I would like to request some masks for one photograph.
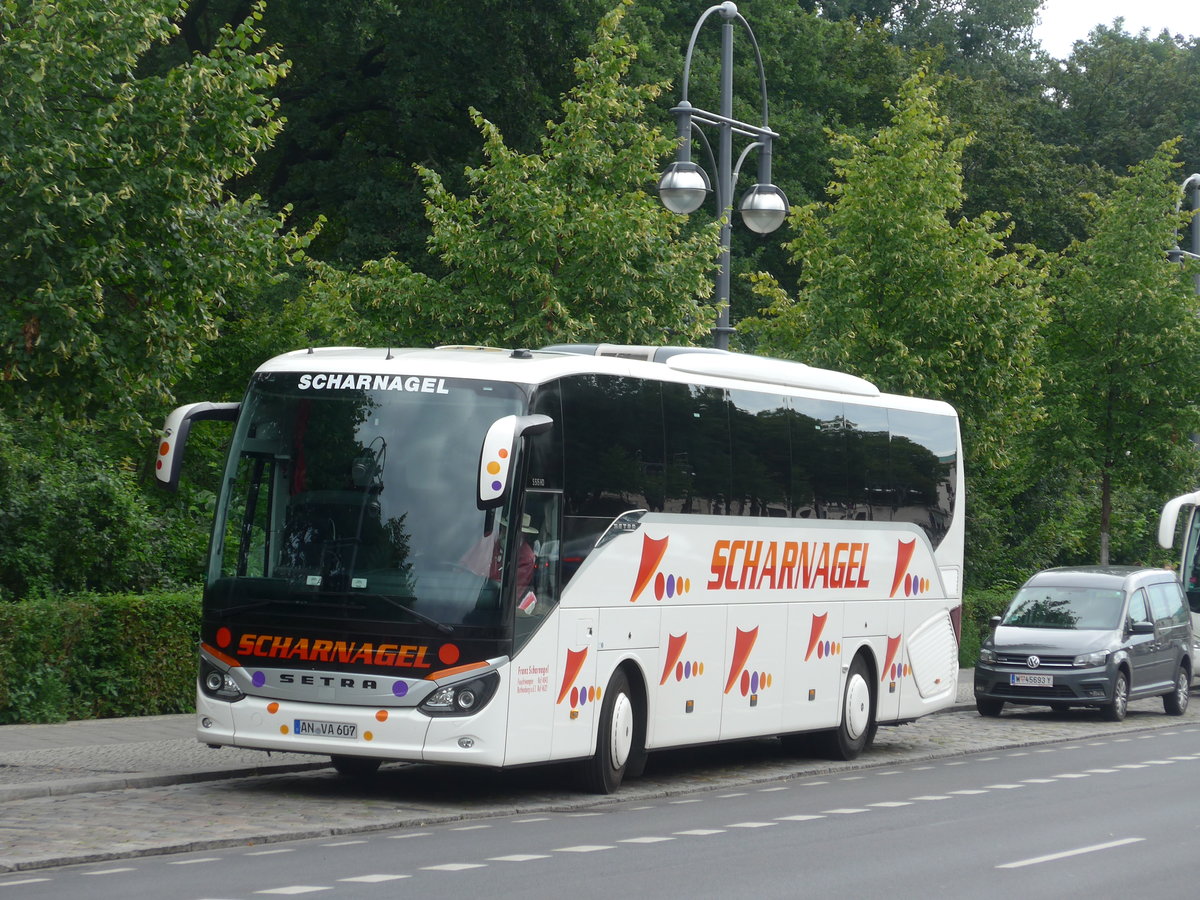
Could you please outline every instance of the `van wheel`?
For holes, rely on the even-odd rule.
[[[1114,722],[1119,722],[1125,719],[1127,710],[1129,687],[1128,678],[1124,671],[1118,671],[1115,680],[1113,694],[1113,700],[1101,708],[1105,719]]]
[[[331,759],[332,766],[342,776],[352,778],[367,778],[375,774],[381,764],[382,760],[378,758],[338,755],[333,755]]]
[[[600,718],[595,755],[581,763],[579,773],[582,786],[591,793],[608,794],[615,792],[622,782],[632,757],[639,756],[644,751],[641,745],[643,730],[640,715],[631,695],[628,679],[623,670],[618,670],[610,681],[604,698]]]
[[[849,760],[857,758],[872,742],[876,733],[874,689],[868,668],[861,655],[855,657],[848,672],[843,696],[841,722],[837,729],[819,734],[817,739],[825,755],[832,759]]]
[[[988,717],[999,717],[1006,701],[996,699],[977,697],[976,702],[977,711],[981,716]]]
[[[1164,707],[1166,713],[1173,716],[1179,716],[1184,714],[1188,706],[1190,694],[1190,674],[1186,666],[1181,665],[1178,671],[1174,690],[1163,697]]]

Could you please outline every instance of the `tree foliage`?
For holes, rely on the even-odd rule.
[[[280,128],[268,93],[285,70],[275,47],[257,48],[259,7],[240,25],[223,29],[214,48],[158,75],[142,75],[137,68],[146,51],[174,35],[178,0],[37,0],[0,3],[0,100],[6,126],[0,132],[0,281],[0,408],[60,408],[68,417],[130,415],[148,400],[169,397],[175,381],[192,367],[197,344],[215,337],[218,312],[233,290],[272,273],[291,243],[280,236],[280,220],[265,213],[254,198],[237,200],[226,193],[225,182],[247,172]]]
[[[470,193],[461,197],[448,189],[438,171],[419,166],[427,195],[426,214],[433,230],[428,244],[446,272],[439,278],[422,274],[394,256],[368,263],[349,278],[325,267],[316,293],[364,298],[373,308],[367,315],[386,324],[398,341],[479,342],[505,346],[535,346],[561,341],[687,342],[704,334],[715,316],[705,302],[711,290],[710,275],[718,250],[715,224],[684,236],[680,220],[666,211],[645,188],[656,179],[660,160],[672,147],[671,139],[643,122],[646,105],[660,94],[659,85],[629,85],[625,80],[635,47],[621,31],[624,3],[603,19],[588,56],[576,62],[577,87],[564,97],[561,119],[548,123],[539,154],[524,154],[507,146],[499,129],[475,109],[470,114],[483,135],[485,164],[465,171]]]
[[[1163,262],[1190,213],[1179,210],[1180,195],[1174,158],[1177,141],[1163,144],[1150,159],[1131,168],[1110,195],[1090,198],[1096,217],[1087,237],[1070,245],[1054,262],[1047,288],[1054,299],[1044,342],[1047,399],[1056,413],[1048,424],[1045,458],[1079,472],[1090,490],[1082,494],[1090,521],[1086,533],[1098,537],[1089,554],[1103,563],[1109,560],[1109,534],[1114,527],[1123,531],[1117,542],[1129,545],[1129,531],[1146,533],[1157,504],[1150,503],[1149,514],[1113,518],[1114,494],[1127,493],[1153,497],[1174,490],[1178,473],[1195,473],[1195,450],[1188,437],[1200,430],[1200,369],[1196,365],[1194,348],[1200,343],[1200,303],[1187,270]]]
[[[1018,450],[1018,438],[1036,419],[1039,379],[1034,357],[1035,341],[1044,313],[1038,285],[1040,275],[1034,258],[1006,250],[1004,222],[993,213],[970,219],[955,215],[963,202],[961,159],[967,140],[949,136],[946,118],[937,111],[934,90],[923,73],[905,82],[889,124],[866,142],[844,135],[834,136],[836,179],[829,187],[830,200],[793,209],[789,221],[797,236],[786,245],[803,270],[795,297],[786,294],[766,275],[757,279],[767,315],[751,324],[767,351],[866,376],[890,391],[936,397],[952,403],[961,411],[972,462],[985,467],[1004,466]]]

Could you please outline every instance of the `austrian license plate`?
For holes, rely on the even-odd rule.
[[[357,725],[353,723],[344,723],[313,720],[295,719],[294,724],[294,734],[298,736],[307,736],[352,739],[357,739]]]
[[[1010,685],[1019,686],[1044,687],[1053,687],[1053,675],[1019,673],[1010,675]]]

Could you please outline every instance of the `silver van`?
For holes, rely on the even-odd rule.
[[[1187,708],[1192,669],[1192,627],[1188,608],[1175,574],[1169,570],[1109,566],[1047,569],[1034,575],[1021,587],[1003,616],[993,617],[991,634],[984,640],[974,675],[976,706],[982,716],[998,716],[1006,703],[1045,705],[1053,707],[1084,706],[1099,707],[1111,722],[1125,719],[1128,701],[1161,694],[1167,714],[1182,715]]]

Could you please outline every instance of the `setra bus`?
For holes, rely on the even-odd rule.
[[[1177,574],[1186,595],[1191,615],[1193,635],[1193,660],[1200,658],[1200,490],[1175,497],[1167,501],[1161,511],[1157,535],[1159,544],[1165,549],[1173,549],[1180,512],[1187,508]]]
[[[943,402],[888,395],[861,378],[795,363],[716,350],[600,345],[558,345],[535,351],[469,347],[422,349],[316,348],[284,354],[258,367],[241,402],[187,404],[169,415],[155,465],[159,484],[175,488],[191,423],[209,418],[235,423],[219,495],[204,587],[197,702],[198,737],[206,744],[329,755],[342,774],[370,774],[383,760],[507,767],[573,760],[587,788],[606,794],[641,772],[648,751],[774,734],[848,760],[866,749],[880,725],[907,722],[951,704],[956,695],[964,533],[962,452],[956,413]]]

